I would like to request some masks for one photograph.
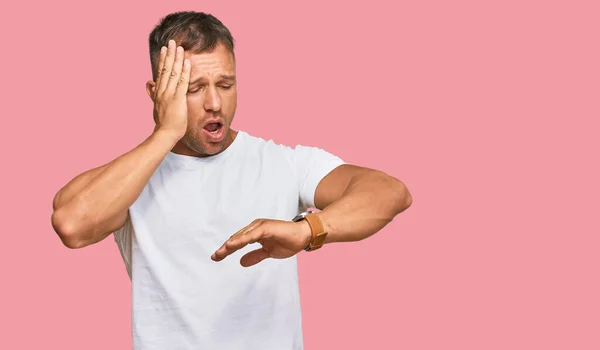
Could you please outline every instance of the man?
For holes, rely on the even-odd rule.
[[[153,80],[147,83],[147,92],[154,102],[154,132],[135,148],[110,162],[75,177],[55,195],[52,225],[62,241],[68,248],[81,248],[98,242],[113,233],[132,282],[132,328],[134,349],[249,349],[272,350],[303,349],[296,255],[303,251],[314,252],[329,243],[359,241],[376,233],[411,205],[411,195],[402,182],[379,171],[345,163],[338,157],[316,147],[279,145],[231,128],[236,108],[236,71],[233,39],[228,29],[212,15],[194,12],[180,12],[167,15],[149,35]],[[316,207],[316,212],[305,212]]]

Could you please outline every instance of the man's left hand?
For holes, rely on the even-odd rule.
[[[247,253],[241,258],[240,262],[242,266],[247,267],[254,265],[267,258],[274,258],[279,259],[288,258],[303,250],[309,244],[311,237],[311,230],[307,221],[292,222],[277,220],[263,219],[259,219],[254,221],[249,225],[243,228],[230,237],[211,257],[213,261],[220,261],[229,255],[249,244],[256,243],[260,243],[262,247]]]

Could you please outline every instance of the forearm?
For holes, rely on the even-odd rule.
[[[72,236],[68,239],[93,242],[99,240],[95,237],[113,228],[115,217],[123,216],[131,205],[139,196],[143,188],[164,158],[177,142],[176,138],[166,133],[156,131],[137,147],[102,167],[96,168],[86,175],[74,180],[60,191],[55,202],[55,209],[52,219],[53,225],[60,236]]]
[[[78,175],[61,188],[56,194],[53,200],[52,207],[53,205],[53,210],[62,207],[74,197],[78,193],[83,189],[97,176],[107,168],[110,163],[94,168],[83,173]]]
[[[412,198],[407,188],[402,182],[379,171],[374,171],[361,174],[352,179],[342,196],[321,211],[319,215],[328,234],[325,243],[358,241],[366,238],[376,233],[393,220],[395,216],[407,209],[411,204]]]

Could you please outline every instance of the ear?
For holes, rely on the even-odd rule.
[[[146,89],[147,93],[154,103],[154,97],[155,93],[156,83],[153,81],[149,80],[146,84]]]

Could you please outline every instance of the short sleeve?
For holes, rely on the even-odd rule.
[[[131,261],[133,226],[129,214],[124,225],[113,233],[114,239],[118,247],[125,264],[128,275],[131,280]]]
[[[300,204],[304,209],[315,207],[315,193],[318,185],[323,178],[333,170],[339,166],[346,163],[341,158],[320,148],[300,145],[298,145],[294,148],[293,155],[293,165],[298,181]]]

